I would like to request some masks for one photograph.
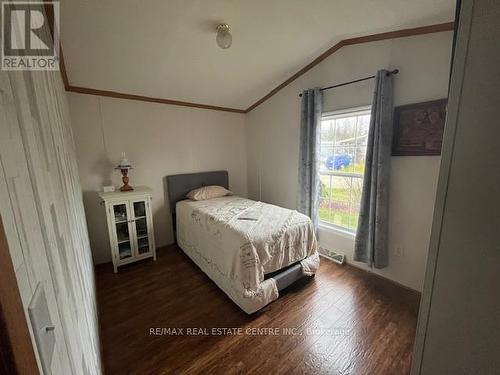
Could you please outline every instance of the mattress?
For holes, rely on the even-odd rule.
[[[248,313],[253,313],[272,301],[278,298],[279,294],[276,282],[272,277],[266,279],[265,275],[300,261],[304,275],[313,275],[319,266],[319,256],[317,252],[317,243],[311,221],[308,217],[295,211],[235,196],[229,196],[202,201],[183,200],[178,202],[176,206],[177,241],[182,250],[243,310]]]

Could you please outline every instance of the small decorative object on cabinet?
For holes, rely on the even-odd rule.
[[[128,184],[129,180],[128,173],[131,168],[132,170],[132,167],[130,163],[126,157],[125,153],[122,153],[121,159],[119,163],[119,164],[114,168],[119,170],[122,174],[123,187],[120,187],[120,191],[130,191],[134,190],[133,187]]]
[[[137,187],[132,191],[101,192],[99,195],[105,205],[114,272],[116,273],[119,266],[147,258],[152,257],[156,261],[156,252],[154,240],[153,225],[151,209],[151,205],[152,193],[150,188],[142,186],[143,187]]]

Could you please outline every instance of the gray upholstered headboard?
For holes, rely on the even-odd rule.
[[[166,177],[168,193],[168,199],[171,212],[175,217],[176,203],[181,200],[186,199],[186,194],[192,190],[203,186],[216,185],[222,186],[228,189],[228,171],[212,171],[210,172],[204,172],[185,174],[171,175]]]

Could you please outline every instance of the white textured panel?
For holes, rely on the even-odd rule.
[[[24,306],[29,305],[36,284],[43,283],[46,292],[51,318],[55,325],[55,350],[50,369],[53,374],[100,374],[101,372],[93,270],[75,154],[65,94],[58,72],[0,72],[0,169],[0,214],[3,220]]]
[[[4,229],[6,233],[11,257],[14,269],[17,270],[24,262],[22,250],[17,237],[17,231],[16,227],[12,221],[4,222]],[[5,163],[0,154],[0,197],[8,197],[8,191],[4,172],[5,168],[3,165]],[[9,216],[14,216],[11,207],[10,200],[4,199],[0,199],[0,212],[5,213]],[[4,149],[2,142],[3,139],[0,135],[0,150]],[[26,280],[27,287],[30,287],[28,280]],[[4,127],[5,126],[0,126],[0,132]],[[0,108],[5,108],[2,104]],[[1,123],[4,124],[3,120]]]
[[[21,297],[22,302],[25,307],[29,305],[31,298],[33,294],[33,291],[30,286],[28,280],[26,268],[25,264],[23,262],[15,271],[19,290]]]

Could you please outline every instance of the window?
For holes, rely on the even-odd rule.
[[[319,217],[321,223],[355,233],[357,227],[365,164],[367,142],[370,119],[370,107],[360,108],[324,114],[321,123],[320,172],[321,183]]]

